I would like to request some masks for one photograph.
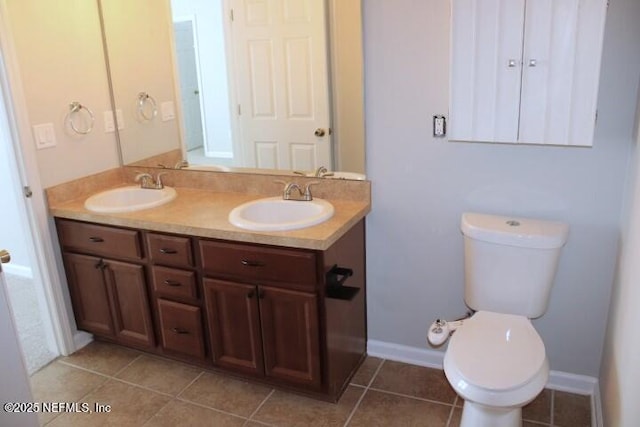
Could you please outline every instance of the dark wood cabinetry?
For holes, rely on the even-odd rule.
[[[105,339],[199,365],[225,371],[330,400],[337,400],[365,356],[366,340],[364,221],[360,221],[328,249],[323,251],[272,246],[175,235],[57,219],[57,226],[78,327]]]

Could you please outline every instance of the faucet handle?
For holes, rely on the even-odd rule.
[[[167,174],[167,172],[161,172],[156,175],[155,184],[155,188],[160,189],[164,188],[164,185],[162,181],[161,177]]]
[[[319,184],[319,182],[317,181],[314,181],[307,183],[305,186],[303,197],[303,198],[305,201],[309,201],[313,200],[313,198],[311,192],[311,186]]]

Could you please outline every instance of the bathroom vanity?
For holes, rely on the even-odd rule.
[[[124,214],[94,214],[82,208],[83,197],[52,205],[76,322],[79,329],[92,333],[96,338],[333,401],[338,399],[366,355],[366,293],[364,216],[369,208],[369,204],[345,202],[349,209],[340,210],[341,202],[336,201],[337,217],[322,225],[292,232],[258,233],[235,229],[219,219],[245,195],[214,193],[187,188],[178,190],[178,199],[165,207]],[[204,217],[196,202],[217,204],[217,212]],[[203,228],[203,222],[210,222],[210,228]]]

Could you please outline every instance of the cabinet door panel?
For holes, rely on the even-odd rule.
[[[605,0],[538,0],[527,2],[524,44],[521,110],[520,117],[520,141],[528,143],[568,145],[591,145],[594,129],[603,32]]]
[[[140,346],[151,347],[155,344],[145,281],[144,270],[142,266],[108,260],[106,264],[105,275],[113,303],[112,307],[115,331],[118,340]]]
[[[210,332],[213,357],[216,365],[254,374],[264,374],[263,362],[256,286],[209,279],[204,279],[204,291]]]
[[[203,335],[201,309],[198,307],[166,300],[158,299],[158,307],[162,344],[165,350],[199,358],[204,358],[205,354],[205,348]]]
[[[280,379],[294,383],[307,385],[313,387],[319,387],[321,382],[320,368],[319,329],[317,301],[316,295],[312,294],[268,287],[260,287],[260,313],[262,324],[265,370],[266,376]]]
[[[111,337],[115,335],[109,303],[109,299],[102,271],[99,267],[100,258],[83,255],[64,253],[64,259],[73,307],[78,328],[98,335]]]
[[[451,140],[476,141],[517,142],[518,134],[518,116],[520,96],[522,47],[524,14],[524,0],[452,0],[452,7],[450,113],[449,134]]]

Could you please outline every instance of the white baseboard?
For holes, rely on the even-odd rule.
[[[73,335],[73,340],[75,348],[74,352],[75,351],[77,351],[84,347],[93,341],[93,335],[89,333],[81,331],[76,331]]]
[[[33,273],[31,267],[23,266],[15,264],[6,264],[2,266],[4,273],[10,274],[30,279],[33,278]]]
[[[442,351],[424,348],[419,348],[392,343],[375,340],[368,340],[367,347],[367,351],[368,355],[385,359],[421,366],[432,368],[443,369],[444,349]],[[595,426],[602,426],[601,406],[598,382],[598,378],[552,370],[546,387],[550,389],[591,396],[592,402],[592,419]]]

